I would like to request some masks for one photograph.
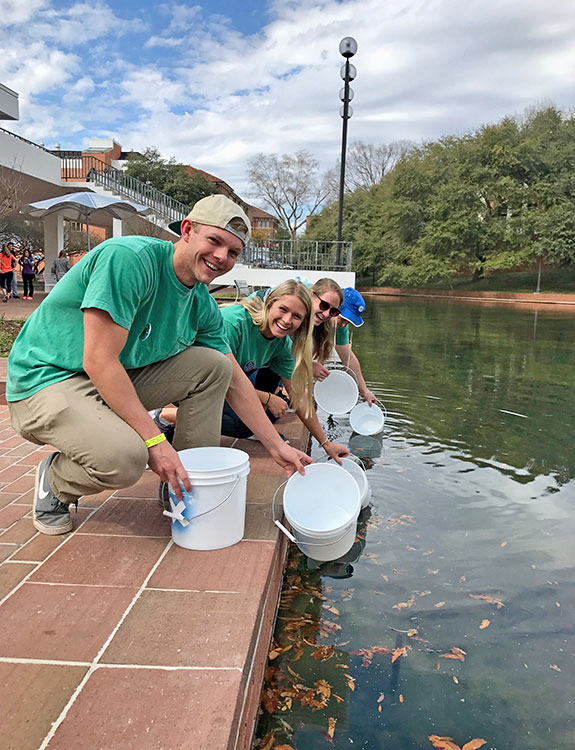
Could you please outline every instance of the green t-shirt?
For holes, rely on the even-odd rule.
[[[116,324],[129,331],[128,338],[118,358],[127,371],[164,360],[179,353],[192,344],[212,348],[224,353],[230,352],[223,329],[223,322],[216,303],[203,283],[197,283],[190,289],[179,281],[173,269],[173,242],[136,236],[108,239],[83,257],[58,283],[25,324],[15,342],[9,357],[6,395],[8,402],[21,400],[46,387],[83,371],[83,348],[84,342],[83,309],[97,308],[108,312]]]
[[[336,345],[345,345],[350,343],[350,337],[349,324],[345,324],[347,325],[337,327],[335,341]]]
[[[235,358],[246,374],[267,366],[283,378],[290,379],[292,375],[295,363],[291,351],[291,341],[289,337],[268,339],[264,337],[258,327],[253,322],[248,310],[241,305],[233,305],[221,308],[226,337]]]

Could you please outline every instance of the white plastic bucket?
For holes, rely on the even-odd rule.
[[[340,458],[342,463],[342,467],[351,474],[357,483],[360,491],[360,498],[361,508],[365,508],[369,502],[371,495],[371,490],[365,469],[351,457]]]
[[[180,451],[179,456],[192,484],[192,493],[183,491],[183,501],[178,501],[170,485],[169,492],[171,510],[163,513],[171,518],[172,539],[177,545],[188,549],[201,550],[219,549],[230,546],[240,541],[244,536],[247,477],[250,471],[248,454],[238,449],[219,447],[200,447]]]
[[[301,551],[308,556],[316,560],[332,561],[347,553],[354,543],[358,516],[361,508],[359,487],[356,481],[347,471],[336,464],[317,463],[306,467],[305,476],[295,474],[287,481],[284,493],[284,513],[293,530],[293,538]]]
[[[352,376],[342,370],[331,370],[329,376],[322,381],[316,382],[314,386],[314,397],[318,405],[323,410],[329,414],[336,415],[348,414],[357,402],[358,398],[358,387],[356,382]]]
[[[361,509],[365,508],[368,504],[371,497],[371,489],[363,463],[357,456],[350,454],[349,456],[341,459],[341,465],[354,479],[358,485],[360,495]],[[327,458],[325,459],[319,459],[318,463],[326,461],[331,461],[332,459]]]
[[[374,403],[371,407],[367,402],[363,402],[356,405],[351,411],[349,417],[350,424],[354,432],[363,435],[374,435],[379,433],[383,429],[385,422],[385,412]]]

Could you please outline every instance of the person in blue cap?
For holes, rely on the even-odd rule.
[[[373,392],[368,388],[357,357],[352,350],[349,324],[359,328],[364,322],[362,315],[366,308],[365,302],[361,294],[351,286],[341,290],[343,298],[339,305],[339,315],[336,319],[335,349],[343,364],[352,370],[356,378],[360,395],[371,405],[376,403],[377,399]],[[329,375],[329,370],[321,362],[315,361],[313,369],[314,379],[321,381]],[[328,280],[324,278],[311,287],[315,295],[323,293],[318,299],[322,299],[330,290],[316,290],[315,287]]]

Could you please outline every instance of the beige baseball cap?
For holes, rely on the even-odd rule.
[[[219,194],[215,194],[206,197],[196,202],[186,218],[195,223],[217,227],[229,231],[246,245],[250,238],[250,221],[246,214],[240,206],[226,196]],[[241,219],[247,227],[247,233],[230,226],[230,222],[235,218]],[[169,228],[176,234],[181,235],[181,220],[168,224]]]

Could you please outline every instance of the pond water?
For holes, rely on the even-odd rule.
[[[410,750],[435,747],[429,737],[453,737],[453,746],[434,739],[437,747],[481,747],[494,750],[572,750],[575,746],[574,686],[575,682],[575,446],[575,315],[554,310],[370,298],[365,326],[354,332],[353,344],[367,380],[389,412],[385,428],[376,439],[352,435],[347,417],[325,420],[327,434],[350,445],[365,460],[373,495],[371,505],[361,514],[357,542],[342,562],[319,565],[296,551],[291,552],[263,697],[263,707],[255,747],[306,750],[354,748]]]

